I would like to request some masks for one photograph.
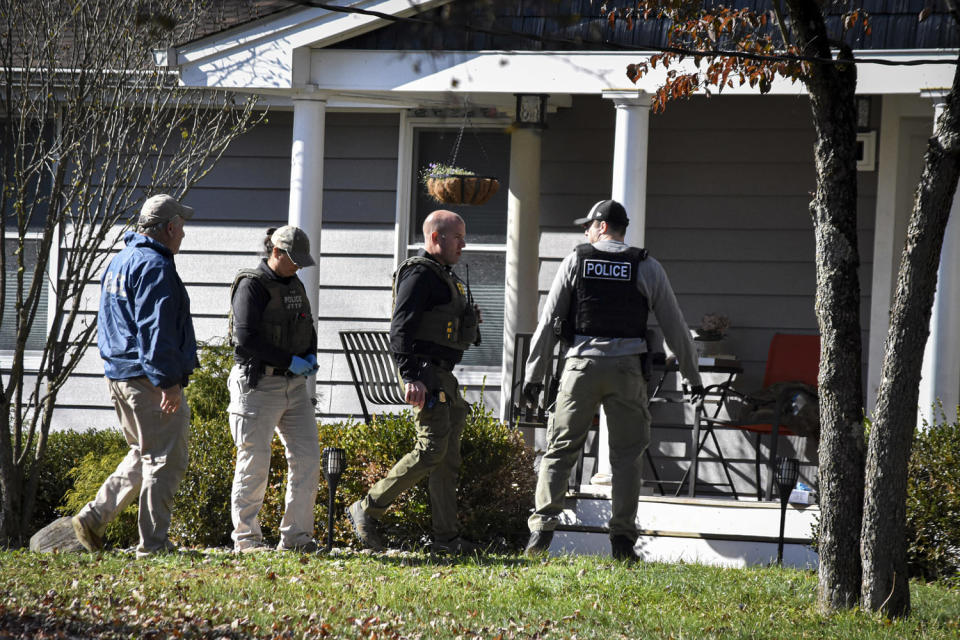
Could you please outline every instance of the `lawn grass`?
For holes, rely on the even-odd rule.
[[[822,617],[815,610],[816,574],[808,571],[772,568],[726,569],[688,565],[644,564],[632,567],[602,557],[572,556],[535,560],[514,556],[487,556],[481,559],[444,559],[425,554],[369,555],[346,552],[329,556],[270,553],[240,557],[221,551],[138,560],[126,553],[40,555],[22,551],[0,552],[0,637],[107,637],[112,638],[377,638],[675,638],[960,638],[960,586],[912,584],[914,612],[908,619],[889,621],[880,616],[856,611]]]

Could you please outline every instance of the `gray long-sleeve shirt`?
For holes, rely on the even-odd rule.
[[[655,314],[668,346],[676,354],[682,376],[693,386],[701,385],[695,348],[688,328],[662,265],[650,256],[638,264],[636,281],[638,289],[646,298],[650,309]],[[554,348],[556,339],[553,330],[553,318],[567,318],[576,290],[576,271],[577,259],[575,251],[564,259],[553,281],[533,337],[525,372],[525,379],[533,381],[542,379],[549,355]],[[611,357],[643,353],[648,350],[644,338],[613,338],[576,335],[572,344],[566,352],[566,356]],[[592,246],[604,252],[622,252],[630,248],[626,243],[613,240],[600,240]]]

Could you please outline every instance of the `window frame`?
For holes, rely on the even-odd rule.
[[[43,319],[44,325],[44,338],[49,337],[53,318],[51,311],[56,305],[56,287],[51,277],[51,269],[59,264],[59,243],[60,237],[59,228],[55,228],[53,240],[47,265],[47,270],[44,276],[46,282],[47,296],[46,313]],[[31,349],[27,348],[24,352],[23,364],[25,372],[38,370],[42,360],[44,350]],[[8,372],[13,365],[15,350],[0,348],[0,370]],[[43,236],[43,231],[27,231],[24,235],[24,240],[41,240]],[[14,236],[6,235],[5,237],[9,239]]]
[[[400,113],[398,153],[397,193],[395,227],[394,271],[410,252],[423,248],[423,242],[409,242],[413,199],[417,181],[417,168],[414,164],[414,147],[418,129],[457,129],[463,126],[462,117],[413,117],[405,110]],[[497,366],[458,365],[454,372],[462,385],[484,385],[489,388],[502,386],[502,364]],[[509,117],[471,117],[469,126],[478,129],[505,129],[513,123]],[[506,253],[506,244],[470,243],[468,229],[468,243],[463,253]]]

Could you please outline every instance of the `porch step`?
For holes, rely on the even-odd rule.
[[[776,563],[780,516],[780,503],[714,498],[677,498],[641,496],[638,510],[637,524],[641,534],[637,542],[637,551],[648,561],[679,562],[738,567]],[[550,553],[609,554],[609,544],[607,524],[611,513],[609,486],[584,485],[579,492],[568,495],[567,503],[551,547]],[[804,568],[817,567],[817,555],[810,547],[813,523],[820,517],[817,505],[790,505],[786,509],[783,565]]]

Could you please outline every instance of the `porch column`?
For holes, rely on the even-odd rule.
[[[532,332],[536,328],[538,303],[541,132],[538,128],[515,126],[511,135],[510,163],[507,222],[502,376],[500,418],[506,419],[509,407],[508,400],[511,396],[510,384],[513,377],[514,339],[518,332]]]
[[[298,275],[304,284],[312,311],[316,317],[318,313],[318,304],[322,211],[325,112],[327,103],[326,96],[321,94],[303,93],[293,97],[294,113],[288,219],[288,223],[304,230],[309,238],[311,250],[316,266],[299,271]]]
[[[625,243],[642,248],[645,242],[645,229],[647,186],[647,163],[651,98],[642,90],[609,90],[603,92],[603,97],[613,101],[616,115],[611,197],[625,206],[630,222],[626,230]],[[604,413],[601,409],[596,472],[591,480],[592,484],[611,484],[611,467],[609,457],[609,434]]]
[[[930,424],[940,415],[933,408],[936,403],[941,402],[948,421],[955,419],[960,392],[960,220],[960,205],[955,195],[946,228],[941,252],[936,291],[930,322],[930,332],[925,348],[920,386],[919,405],[919,416]],[[946,94],[940,93],[934,97],[934,129],[944,109]]]

